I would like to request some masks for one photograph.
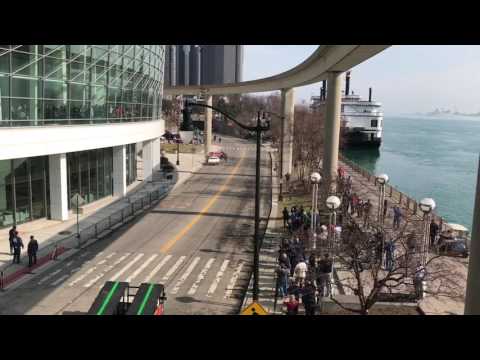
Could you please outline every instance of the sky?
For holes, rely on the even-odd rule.
[[[367,100],[369,87],[373,87],[373,99],[382,103],[385,115],[392,115],[432,111],[437,108],[468,113],[480,112],[480,46],[440,45],[395,45],[353,68],[351,72],[351,89]],[[246,45],[244,59],[244,81],[270,76],[290,69],[310,56],[319,45]],[[304,101],[308,104],[311,96],[319,94],[320,83],[295,89],[296,103]]]

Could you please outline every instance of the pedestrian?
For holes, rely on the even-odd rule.
[[[423,299],[424,294],[423,289],[423,282],[425,278],[426,272],[424,266],[420,264],[422,263],[417,263],[417,266],[415,271],[414,282],[415,288],[415,292],[417,299]]]
[[[403,216],[401,210],[396,204],[393,208],[394,217],[393,222],[393,229],[398,229],[400,226],[401,217]]]
[[[299,302],[296,298],[294,294],[291,294],[288,300],[289,301],[285,301],[284,304],[286,307],[286,314],[289,315],[296,315],[298,314]]]
[[[388,203],[387,199],[384,199],[383,210],[383,219],[385,220],[386,215],[387,213],[388,207]]]
[[[287,207],[284,207],[283,211],[282,214],[283,212],[283,216],[284,228],[286,228],[288,226],[289,214]]]
[[[304,288],[302,291],[302,302],[304,306],[305,310],[305,315],[308,316],[315,315],[316,295],[315,297],[316,292],[316,289],[314,285],[311,281],[307,280]]]
[[[364,201],[360,199],[358,200],[357,209],[357,216],[360,218],[362,218],[364,202]]]
[[[333,265],[329,257],[329,253],[325,253],[324,258],[320,261],[318,266],[319,274],[318,278],[320,286],[320,296],[330,296],[331,290],[331,283],[330,278],[332,271]]]
[[[221,137],[218,138],[219,142],[220,144],[221,142]]]
[[[30,235],[30,240],[27,246],[27,251],[29,259],[29,267],[36,264],[37,262],[38,243],[36,239],[35,240],[33,234],[31,237]]]
[[[437,235],[439,231],[439,227],[435,220],[432,220],[430,224],[430,245],[432,248],[435,244]]]
[[[13,248],[14,252],[13,263],[15,263],[19,264],[20,262],[21,248],[24,248],[23,242],[19,235],[18,236],[18,232],[15,232],[15,236],[13,240]]]
[[[298,286],[302,287],[304,286],[307,273],[308,267],[304,260],[302,259],[303,260],[299,261],[295,267],[294,273],[295,281],[296,282]]]
[[[279,263],[280,265],[284,265],[285,267],[290,268],[291,266],[291,264],[287,254],[285,251],[282,251],[279,258]]]
[[[385,266],[388,271],[392,271],[394,264],[394,259],[395,245],[393,241],[391,240],[390,240],[386,242],[385,246],[386,258],[386,262]]]
[[[9,240],[10,250],[10,254],[13,254],[13,240],[15,236],[16,230],[16,226],[14,225],[9,231]]]
[[[285,264],[286,263],[281,263],[277,268],[277,287],[279,288],[281,297],[285,297],[287,296],[288,288],[288,282],[290,270]]]
[[[359,199],[356,193],[353,193],[351,200],[351,215],[353,216],[357,211],[357,210]]]

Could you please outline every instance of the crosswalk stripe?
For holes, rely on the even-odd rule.
[[[45,282],[52,277],[59,273],[62,269],[59,269],[42,278],[37,284],[40,285]]]
[[[93,267],[89,269],[83,274],[79,276],[76,280],[72,281],[69,285],[71,287],[82,280],[96,269],[96,266]]]
[[[128,270],[134,264],[145,255],[142,253],[140,253],[122,269],[118,272],[112,277],[111,276],[110,281],[114,281],[116,280]]]
[[[188,267],[179,280],[178,280],[173,289],[170,293],[173,294],[179,293],[178,292],[181,286],[185,281],[191,273],[196,266],[199,261],[200,261],[200,257],[196,257]]]
[[[145,283],[149,282],[152,277],[167,263],[172,256],[173,255],[166,255],[162,260],[150,273],[145,279],[144,281]]]
[[[133,273],[126,279],[126,282],[130,282],[144,270],[158,255],[159,254],[154,254],[146,261]]]
[[[183,262],[185,260],[186,256],[181,256],[173,266],[165,275],[162,279],[162,281],[165,281],[169,279],[170,277],[177,269]]]
[[[199,286],[200,282],[204,279],[209,269],[215,260],[215,258],[210,258],[207,262],[206,264],[199,274],[195,282],[189,290],[187,294],[191,296],[194,295]]]
[[[234,272],[226,289],[224,298],[227,299],[231,297],[233,291],[237,280],[239,275],[240,274],[243,267],[244,263],[242,260]]]
[[[67,274],[60,277],[60,278],[53,282],[52,283],[51,285],[55,286],[64,280],[69,277],[69,274]]]
[[[211,297],[214,293],[227,267],[230,260],[225,260],[222,264],[220,269],[217,273],[215,278],[213,282],[208,290],[206,297]]]
[[[73,259],[72,261],[69,261],[66,265],[66,267],[68,267],[74,263]]]

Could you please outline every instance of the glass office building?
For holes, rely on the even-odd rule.
[[[0,45],[0,126],[29,126],[55,124],[87,124],[111,122],[142,121],[158,118],[161,110],[163,72],[164,46],[158,45]]]
[[[149,144],[161,135],[161,126],[155,125],[155,132],[143,130],[147,124],[157,124],[161,118],[161,108],[163,91],[164,45],[0,45],[0,137],[8,142],[8,131],[26,131],[27,137],[18,136],[18,147],[27,148],[38,139],[30,136],[34,130],[49,129],[46,137],[39,139],[45,145],[39,150],[20,155],[29,157],[19,158],[16,151],[8,151],[0,159],[0,228],[50,216],[58,207],[58,196],[51,196],[57,185],[57,175],[66,176],[68,200],[68,209],[71,208],[70,200],[74,194],[79,194],[89,203],[114,194],[114,146],[124,146],[125,179],[127,186],[137,181],[137,142]],[[110,130],[102,130],[106,135],[101,139],[95,138],[94,150],[91,144],[82,151],[84,134],[74,140],[81,143],[72,150],[66,140],[62,149],[48,150],[50,126],[69,125],[71,129],[70,134],[78,133],[85,125],[108,124],[117,136],[122,136],[122,142],[105,140],[110,136]],[[67,164],[59,171],[59,163],[52,163],[52,156],[62,153]],[[128,137],[115,130],[122,126],[128,126]],[[139,124],[121,125],[134,122]]]

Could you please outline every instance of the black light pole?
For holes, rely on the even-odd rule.
[[[186,102],[186,106],[196,106],[210,108],[218,112],[226,117],[242,128],[249,131],[256,131],[256,170],[255,175],[256,179],[255,196],[254,244],[254,270],[253,297],[253,301],[258,301],[259,295],[259,250],[260,246],[259,235],[260,213],[260,165],[261,157],[260,159],[261,139],[261,132],[268,131],[271,123],[267,122],[266,126],[262,126],[260,116],[260,112],[258,112],[257,122],[256,126],[247,126],[242,124],[231,116],[212,106],[204,104],[190,103]],[[265,118],[265,114],[264,112],[263,118]]]
[[[177,136],[178,138],[176,138],[177,146],[177,157],[176,164],[177,166],[180,165],[179,154],[179,139],[180,134],[179,133],[180,129],[179,124],[179,115],[177,118]]]
[[[266,114],[275,116],[281,120],[281,127],[280,148],[280,163],[279,182],[280,184],[278,201],[283,201],[283,170],[283,164],[284,142],[284,121],[285,117],[271,112],[264,112],[264,114]]]

